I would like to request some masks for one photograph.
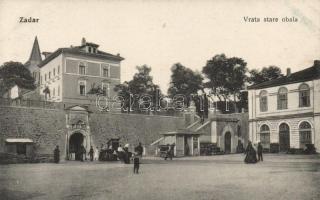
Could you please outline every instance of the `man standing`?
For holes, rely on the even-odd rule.
[[[142,156],[143,152],[143,148],[140,142],[139,141],[139,145],[135,148],[135,150],[138,156]]]
[[[262,152],[263,154],[263,148],[261,144],[261,142],[259,142],[258,145],[258,161],[263,161],[263,157]]]
[[[84,146],[82,144],[81,146],[81,151],[80,149],[81,155],[81,160],[83,163],[84,160],[84,156],[86,160],[86,150]]]
[[[92,146],[91,145],[89,153],[90,159],[90,161],[93,161],[94,151]]]
[[[60,152],[58,144],[54,150],[54,161],[55,163],[59,163],[60,159]]]

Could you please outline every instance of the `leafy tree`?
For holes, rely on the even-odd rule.
[[[271,80],[276,79],[283,76],[283,75],[280,68],[276,66],[271,66],[267,67],[263,67],[261,71],[254,69],[249,72],[250,74],[250,76],[248,78],[248,82],[252,84],[258,84],[267,81]]]
[[[214,56],[211,60],[208,60],[206,66],[204,66],[202,71],[205,75],[205,76],[209,81],[204,84],[205,87],[210,89],[213,94],[218,97],[221,102],[222,98],[224,101],[232,96],[233,96],[234,105],[236,108],[236,98],[240,95],[240,91],[244,88],[245,82],[247,78],[246,75],[247,69],[246,67],[247,63],[241,58],[234,57],[228,58],[223,54]]]
[[[175,63],[171,68],[171,73],[172,71],[170,86],[168,90],[169,97],[173,97],[178,94],[183,95],[187,97],[186,100],[187,105],[189,105],[189,100],[191,96],[196,95],[198,91],[203,89],[203,85],[202,84],[203,78],[201,74],[197,72],[195,72],[179,63]]]
[[[160,96],[161,92],[160,91],[159,86],[153,83],[153,78],[150,74],[152,68],[146,65],[141,65],[143,66],[138,66],[136,67],[138,71],[138,72],[134,74],[133,78],[131,81],[116,85],[114,90],[124,99],[124,104],[123,108],[129,109],[129,106],[132,106],[132,109],[139,110],[139,104],[143,99],[145,103],[149,100],[146,98],[142,98],[146,95],[148,95],[151,99],[151,100],[150,104],[144,104],[145,107],[149,107],[156,109],[157,104],[157,100],[156,95]]]
[[[30,72],[27,68],[25,68],[23,64],[19,62],[15,62],[11,61],[10,62],[6,62],[2,65],[0,67],[0,94],[1,96],[15,85],[16,85],[21,88],[32,90],[36,88],[34,81],[35,83],[35,81]]]

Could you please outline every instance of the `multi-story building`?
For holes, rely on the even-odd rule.
[[[320,60],[315,60],[313,66],[291,74],[288,68],[287,75],[277,79],[265,82],[248,87],[249,117],[249,138],[254,143],[261,142],[265,149],[271,149],[278,146],[279,151],[287,151],[291,148],[296,149],[304,149],[307,144],[314,144],[318,152],[320,149]]]
[[[112,98],[115,94],[113,89],[115,85],[120,84],[120,62],[124,59],[118,55],[114,55],[98,50],[99,45],[87,42],[83,37],[81,46],[77,46],[68,48],[60,48],[52,53],[44,52],[45,58],[38,66],[40,69],[40,94],[45,97],[48,101],[57,102],[62,102],[68,104],[76,104],[87,105],[92,104],[92,100],[88,95],[89,89],[99,87],[104,91],[104,95]]]

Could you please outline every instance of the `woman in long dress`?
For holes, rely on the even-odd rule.
[[[96,146],[94,152],[94,159],[95,161],[99,159],[99,150]]]
[[[247,163],[257,163],[257,160],[256,151],[253,147],[251,142],[249,141],[248,145],[246,149],[246,156],[244,162]]]

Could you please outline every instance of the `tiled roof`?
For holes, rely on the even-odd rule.
[[[315,64],[311,67],[305,69],[291,74],[292,75],[282,77],[272,80],[268,81],[253,85],[248,87],[248,89],[261,89],[266,88],[283,85],[300,82],[308,81],[320,78],[320,67],[317,60],[316,62],[315,60]]]
[[[125,59],[123,58],[118,55],[115,55],[105,52],[97,50],[99,51],[96,53],[88,53],[82,50],[78,47],[72,47],[70,48],[60,48],[55,51],[39,64],[39,68],[43,66],[62,53],[68,53],[76,55],[80,55],[90,57],[97,58],[108,59],[116,61],[121,61]]]

